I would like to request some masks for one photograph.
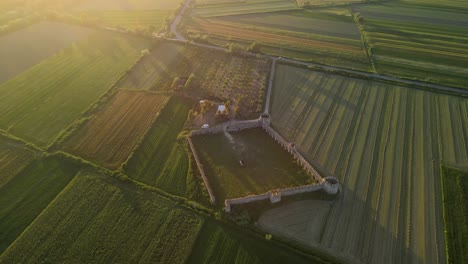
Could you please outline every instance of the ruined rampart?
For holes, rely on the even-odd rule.
[[[215,204],[215,197],[211,188],[207,177],[203,168],[203,166],[200,161],[197,153],[192,141],[191,137],[188,137],[188,142],[198,168],[205,185],[206,188],[210,197],[210,200],[212,204]]]

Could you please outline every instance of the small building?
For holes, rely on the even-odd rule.
[[[219,105],[217,110],[217,114],[224,114],[227,110],[225,105]]]
[[[202,127],[202,129],[206,129],[209,128],[209,124],[203,124]]]

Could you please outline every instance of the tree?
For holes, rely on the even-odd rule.
[[[248,47],[248,51],[251,52],[255,53],[259,53],[261,52],[261,48],[260,44],[256,41],[255,41]]]

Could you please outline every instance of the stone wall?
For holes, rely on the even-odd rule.
[[[207,178],[203,168],[203,166],[200,161],[197,153],[192,141],[191,137],[188,137],[188,142],[198,168],[205,185],[206,188],[210,197],[210,200],[212,204],[215,204],[215,197],[211,188],[209,184],[208,178]]]
[[[257,119],[253,120],[239,121],[233,122],[229,122],[216,126],[209,128],[200,129],[191,131],[191,135],[193,136],[200,135],[213,134],[224,133],[225,131],[230,132],[235,132],[243,130],[248,129],[259,127],[261,127],[262,123],[260,119]]]

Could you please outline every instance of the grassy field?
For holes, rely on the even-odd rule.
[[[159,31],[165,23],[165,19],[169,17],[174,13],[170,10],[136,10],[132,11],[118,10],[110,10],[108,11],[95,11],[79,12],[78,15],[82,15],[97,19],[99,23],[105,26],[122,28],[137,29],[147,28],[151,27],[154,31]]]
[[[305,259],[298,255],[288,252],[265,240],[263,241],[247,236],[236,230],[229,227],[217,224],[211,221],[206,221],[201,229],[189,259],[188,263],[316,263]]]
[[[140,139],[146,132],[156,119],[160,111],[168,100],[168,96],[142,91],[119,91],[81,128],[73,135],[65,145],[65,150],[95,162],[105,167],[112,169],[118,168],[129,156]]]
[[[468,88],[466,77],[468,73],[466,62],[468,58],[468,51],[466,47],[468,43],[468,14],[455,11],[436,9],[420,6],[404,5],[400,3],[394,4],[360,6],[355,9],[364,19],[364,30],[368,43],[371,48],[377,71],[381,73],[443,84],[449,86]]]
[[[152,0],[81,0],[80,4],[76,5],[75,9],[82,10],[120,10],[124,11],[143,10],[175,10],[179,5],[183,1],[179,0],[160,0],[156,1]]]
[[[345,66],[356,69],[369,70],[370,64],[361,40],[361,35],[349,11],[343,14],[319,11],[292,11],[288,12],[278,12],[258,14],[248,14],[210,18],[195,18],[185,23],[185,30],[190,37],[199,34],[207,35],[210,42],[217,44],[215,39],[223,39],[227,42],[232,40],[245,43],[249,45],[254,41],[261,43],[262,51],[274,55],[290,57],[303,60],[310,60],[332,65]]]
[[[268,135],[260,129],[253,129],[226,135],[222,134],[197,136],[193,137],[193,141],[204,167],[206,173],[217,200],[222,201],[229,198],[234,198],[254,194],[261,194],[273,189],[297,186],[313,183],[311,176],[307,175],[294,161],[290,154],[288,153]],[[243,160],[244,166],[239,165],[239,160]]]
[[[78,171],[79,167],[63,160],[51,158],[45,158],[34,161],[28,165],[16,175],[8,182],[0,187],[0,231],[0,254],[18,237],[62,190],[73,178]]]
[[[468,9],[468,2],[455,0],[446,0],[442,1],[434,0],[401,0],[401,2],[406,3],[418,5],[429,6],[439,8],[449,8],[458,11],[458,12]]]
[[[143,192],[131,185],[126,185],[112,178],[98,175],[92,172],[81,172],[66,188],[0,258],[1,263],[76,262],[82,263],[99,262],[113,263],[117,262],[132,263],[183,263],[189,255],[203,221],[200,217],[189,211],[181,210],[167,201],[151,193]]]
[[[294,1],[288,0],[257,0],[235,1],[226,1],[203,1],[197,4],[192,13],[193,16],[208,17],[221,16],[243,14],[261,13],[268,12],[274,12],[286,10],[293,10],[298,8]]]
[[[468,198],[468,172],[459,170],[453,168],[443,167],[441,175],[441,183],[443,187],[443,201],[446,245],[447,251],[447,263],[468,263],[468,251],[466,247],[468,243],[468,203],[466,202]]]
[[[257,263],[294,261],[294,263],[310,263],[311,260],[271,242],[225,225],[182,208],[156,194],[142,190],[133,184],[124,183],[111,177],[100,175],[88,169],[80,172],[60,194],[35,220],[21,236],[0,256],[0,263],[74,262],[85,263],[95,262],[154,263],[222,263],[234,261],[241,263]]]
[[[10,181],[23,169],[33,160],[36,155],[34,151],[28,148],[22,143],[17,142],[9,139],[0,135],[0,189]]]
[[[177,142],[177,138],[183,127],[187,118],[188,112],[191,108],[191,103],[184,99],[177,97],[172,97],[166,106],[161,112],[159,117],[145,137],[140,146],[133,154],[127,163],[125,170],[128,175],[137,180],[152,186],[157,186],[172,193],[180,195],[185,195],[185,186],[188,169],[188,159],[187,154],[183,147]]]
[[[259,116],[262,110],[263,98],[266,88],[267,76],[270,69],[269,62],[261,59],[245,58],[238,57],[224,52],[212,51],[188,45],[182,45],[164,42],[160,44],[147,56],[118,84],[119,88],[162,90],[171,91],[174,78],[188,78],[192,73],[194,77],[190,85],[183,91],[194,94],[198,97],[206,96],[226,100],[231,99],[234,105],[238,105],[240,109],[238,118],[254,118]]]
[[[339,178],[342,185],[342,194],[331,209],[319,243],[321,247],[338,251],[345,256],[366,262],[379,263],[438,263],[444,261],[445,255],[439,177],[439,166],[441,161],[453,164],[466,164],[468,160],[468,99],[400,87],[394,85],[315,72],[279,64],[271,104],[272,124],[284,137],[296,143],[300,151],[317,167]]]
[[[140,55],[141,50],[149,45],[148,40],[139,39],[102,31],[98,31],[68,48],[61,51],[12,79],[0,85],[0,127],[17,136],[42,146],[46,145],[62,130],[72,123],[86,109],[104,93],[137,59]]]
[[[51,56],[70,46],[72,44],[88,36],[94,31],[84,28],[50,22],[39,22],[39,23],[6,35],[0,36],[0,67],[2,70],[0,73],[0,83],[4,82],[10,79]],[[36,45],[29,45],[33,43]]]

